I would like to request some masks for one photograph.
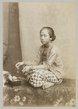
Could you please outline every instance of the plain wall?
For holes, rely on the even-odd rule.
[[[44,26],[51,26],[55,30],[56,40],[54,43],[56,45],[60,48],[62,56],[64,67],[65,77],[68,78],[75,78],[76,70],[76,49],[75,51],[76,46],[75,42],[76,38],[76,12],[75,14],[76,9],[75,4],[69,3],[26,3],[20,2],[19,5],[19,13],[20,31],[20,36],[21,42],[22,56],[24,61],[33,61],[35,58],[38,49],[41,44],[39,38],[39,33],[40,29]]]

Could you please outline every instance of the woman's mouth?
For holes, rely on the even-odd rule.
[[[43,43],[46,41],[42,40],[40,41]]]

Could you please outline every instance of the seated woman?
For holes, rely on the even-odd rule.
[[[54,35],[54,30],[50,27],[43,27],[40,31],[40,38],[42,45],[40,47],[39,53],[37,58],[38,58],[39,61],[38,62],[36,65],[28,65],[24,62],[18,62],[16,65],[17,69],[19,69],[20,65],[26,64],[22,70],[22,71],[24,74],[24,76],[25,74],[27,79],[28,77],[28,81],[32,86],[37,87],[47,88],[51,86],[52,86],[57,83],[61,83],[63,79],[63,65],[60,52],[58,48],[54,45],[53,46],[53,42],[56,38],[55,33]],[[29,72],[28,74],[25,72]]]

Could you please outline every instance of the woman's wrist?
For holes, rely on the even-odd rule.
[[[30,70],[33,70],[33,66],[31,64],[30,66]]]
[[[31,68],[32,70],[37,69],[38,69],[38,66],[32,65]]]

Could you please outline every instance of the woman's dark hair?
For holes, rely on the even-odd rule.
[[[42,30],[47,29],[49,33],[50,37],[51,38],[53,39],[50,41],[54,41],[56,38],[56,36],[55,36],[53,28],[49,27],[44,27],[40,30],[40,34]]]

